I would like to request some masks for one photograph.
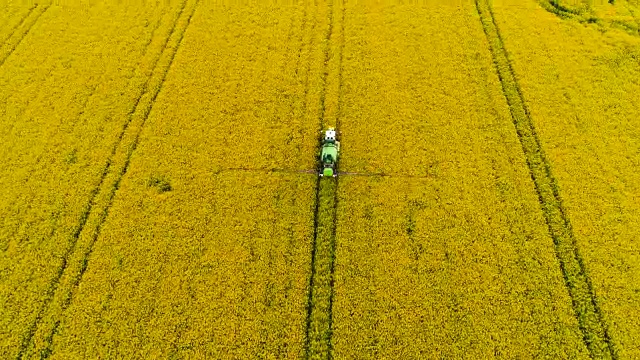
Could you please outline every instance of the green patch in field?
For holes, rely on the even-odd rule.
[[[161,193],[167,192],[172,190],[173,189],[170,183],[169,179],[161,175],[152,175],[149,179],[147,183],[148,188],[149,187],[153,187],[157,188],[158,192]]]
[[[541,7],[548,11],[565,20],[572,19],[586,25],[595,25],[603,33],[613,29],[621,30],[635,36],[640,36],[640,18],[636,4],[627,1],[619,3],[613,0],[596,2],[585,0],[540,0],[539,3]]]
[[[75,164],[77,161],[77,149],[73,149],[72,151],[68,153],[65,157],[65,163],[71,165],[71,164]]]

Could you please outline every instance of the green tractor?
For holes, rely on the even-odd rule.
[[[323,140],[320,158],[322,168],[319,174],[320,177],[326,176],[327,177],[337,177],[337,169],[336,169],[339,151],[340,149],[340,143],[336,139],[336,132],[334,128],[330,128],[325,132],[325,136]]]

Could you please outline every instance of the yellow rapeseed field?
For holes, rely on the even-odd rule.
[[[333,345],[335,358],[430,358],[445,354],[453,358],[531,358],[535,357],[584,358],[588,356],[554,252],[552,239],[548,234],[492,60],[491,55],[474,3],[449,5],[398,6],[350,4],[346,7],[341,130],[344,145],[342,167],[361,172],[383,172],[390,177],[341,177],[337,225]]]
[[[30,13],[35,5],[30,5],[4,2],[1,4],[0,23],[0,44],[4,44],[12,35]]]
[[[497,23],[503,34],[505,47],[510,56],[544,149],[550,159],[576,239],[576,243],[591,281],[605,323],[609,329],[613,344],[622,359],[640,358],[640,323],[638,314],[640,301],[639,227],[640,223],[640,179],[638,168],[640,162],[638,120],[640,116],[640,36],[615,28],[603,28],[597,23],[582,23],[574,19],[564,19],[531,4],[527,6],[515,1],[502,0],[494,5]],[[637,9],[637,3],[628,2],[629,9]],[[620,7],[622,2],[610,6],[612,11]]]
[[[3,164],[0,170],[0,240],[2,251],[0,257],[0,338],[0,353],[2,357],[12,357],[22,351],[57,286],[58,279],[67,265],[68,254],[72,252],[80,229],[92,205],[91,200],[110,159],[110,155],[120,136],[150,70],[163,46],[163,39],[169,31],[179,3],[163,2],[159,7],[150,9],[142,4],[124,7],[112,2],[88,6],[84,4],[57,6],[39,2],[2,47],[0,73],[0,135],[0,155]]]
[[[341,0],[242,1],[165,0],[155,1],[0,1],[0,359],[214,358],[218,359],[503,358],[635,359],[640,357],[640,244],[640,151],[640,3],[636,0],[485,0],[363,1]],[[336,178],[317,177],[323,129],[336,128],[341,145]]]
[[[183,25],[184,35],[147,119],[137,122],[137,113],[122,142],[133,140],[112,166],[123,168],[114,175],[111,195],[105,195],[105,216],[91,216],[79,238],[77,254],[71,257],[69,274],[62,277],[60,288],[39,325],[27,355],[49,354],[54,358],[138,357],[297,358],[303,354],[310,263],[315,175],[282,170],[313,167],[319,106],[322,54],[318,45],[323,34],[323,9],[310,2],[284,7],[254,5],[230,7],[202,2],[187,2],[185,10],[194,13]],[[100,194],[96,206],[102,206]]]
[[[305,195],[312,191],[312,179],[289,175],[266,176],[262,173],[222,173],[180,170],[175,164],[190,153],[186,152],[166,160],[136,158],[120,190],[128,194],[117,199],[88,259],[90,263],[81,281],[73,293],[73,303],[61,313],[49,315],[58,323],[53,339],[48,339],[50,328],[36,339],[37,353],[51,352],[54,359],[85,358],[258,358],[297,358],[302,352],[310,248],[308,240],[313,230],[312,218],[296,216],[301,211],[310,214],[312,203]],[[160,171],[171,184],[171,191],[162,192],[157,186],[149,186],[147,179]],[[139,151],[147,153],[143,139]],[[183,140],[176,136],[175,145]]]

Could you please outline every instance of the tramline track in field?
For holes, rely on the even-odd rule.
[[[51,283],[44,302],[32,325],[23,339],[17,358],[38,354],[47,358],[50,354],[51,343],[59,324],[57,316],[69,306],[75,289],[80,282],[88,264],[91,252],[119,185],[128,167],[131,156],[136,147],[140,133],[158,95],[184,36],[186,30],[200,0],[185,0],[180,7],[160,52],[153,61],[152,70],[148,76],[139,94],[107,161],[98,185],[92,192],[87,206],[73,235],[73,241],[63,259],[62,266]]]
[[[12,14],[7,17],[0,26],[0,31],[3,32],[5,31],[4,27],[10,28],[6,33],[0,40],[0,46],[4,44],[8,39],[12,37],[18,27],[22,25],[30,14],[38,7],[38,4],[32,4],[24,13],[19,20],[10,26],[12,17],[17,14]]]
[[[121,182],[128,169],[132,155],[138,145],[142,129],[152,109],[156,99],[161,90],[172,63],[199,2],[199,0],[191,2],[191,9],[185,12],[187,1],[185,1],[170,36],[159,61],[159,72],[155,72],[150,76],[147,90],[152,89],[143,95],[143,99],[137,105],[132,116],[136,122],[128,135],[123,133],[125,139],[120,145],[114,161],[118,166],[117,170],[110,173],[110,179],[105,183],[111,185],[100,190],[106,198],[100,211],[95,213],[96,215],[87,233],[88,243],[82,252],[78,251],[74,262],[75,268],[65,283],[69,283],[61,294],[60,300],[56,305],[61,307],[61,311],[53,313],[53,316],[66,310],[70,304],[75,291],[80,283],[88,265],[89,259],[107,216]],[[53,325],[47,336],[46,348],[40,352],[50,353],[51,349],[51,341],[59,324],[59,319]]]
[[[32,28],[44,13],[50,8],[51,4],[44,5],[36,4],[17,25],[6,39],[2,43],[0,49],[0,67],[2,67],[8,58],[16,49],[31,30]]]
[[[86,121],[87,113],[87,109],[98,95],[100,87],[104,87],[104,83],[108,74],[107,69],[103,67],[97,77],[91,77],[87,87],[90,89],[79,98],[82,105],[78,109],[78,111],[74,114],[72,123],[76,124],[82,121]],[[158,20],[154,26],[147,40],[144,45],[144,49],[141,59],[149,52],[149,46],[162,22],[163,16],[158,16]],[[0,134],[0,138],[4,138],[8,139],[12,137],[12,132],[17,122],[13,122]],[[34,163],[40,163],[43,158],[48,155],[44,147],[36,154]],[[27,183],[33,175],[26,171],[24,175],[19,181]],[[52,217],[57,225],[62,208],[58,209]],[[57,229],[58,225],[52,227],[51,231],[46,238],[52,238]],[[25,106],[20,113],[21,117],[29,107]],[[50,138],[56,138],[61,130],[58,128],[56,133]],[[33,198],[22,199],[23,202],[32,202]],[[13,236],[18,229],[14,229],[8,236]]]
[[[537,192],[541,208],[551,236],[555,245],[555,250],[580,328],[583,334],[583,339],[593,358],[617,359],[617,354],[601,310],[599,306],[585,265],[580,254],[570,222],[562,203],[557,182],[551,171],[551,167],[544,153],[533,122],[506,51],[490,5],[487,0],[476,0],[476,6],[488,41],[495,65],[512,117],[513,122],[525,156],[529,171]]]
[[[316,184],[316,200],[314,214],[314,230],[311,259],[311,272],[309,282],[305,343],[305,358],[310,359],[328,359],[332,357],[332,309],[334,294],[334,274],[336,239],[337,198],[339,182],[339,177],[328,178],[318,177]],[[322,89],[320,101],[319,130],[323,132],[326,128],[333,127],[339,129],[342,83],[341,67],[344,38],[344,26],[336,23],[344,24],[344,3],[339,7],[330,0],[328,6],[329,23],[325,39],[324,62],[324,70],[321,83]],[[320,141],[315,153],[320,153]]]

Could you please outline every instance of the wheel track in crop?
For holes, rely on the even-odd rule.
[[[634,36],[640,36],[640,20],[636,15],[633,7],[627,0],[622,4],[630,14],[633,20],[619,19],[603,17],[599,17],[593,10],[590,3],[586,3],[587,8],[574,8],[571,4],[567,5],[562,4],[559,0],[538,0],[537,2],[542,8],[551,13],[564,20],[575,20],[584,24],[600,24],[600,29],[604,23],[609,27],[616,28]],[[613,5],[614,0],[608,0],[609,4]]]
[[[315,198],[313,220],[313,235],[311,247],[311,256],[310,271],[308,287],[306,310],[304,342],[304,349],[305,357],[308,358],[309,352],[309,338],[310,324],[312,309],[313,283],[314,285],[315,271],[316,243],[317,233],[318,206],[319,186],[319,179],[316,179],[315,190]],[[311,69],[312,58],[311,54],[311,50],[309,50],[306,69],[303,103],[303,116],[306,115],[308,108],[308,97],[310,81],[309,76]],[[312,47],[316,22],[314,18],[313,25],[310,30],[311,36],[309,42],[309,49],[313,48]],[[318,3],[314,1],[317,9]]]
[[[331,258],[330,277],[331,281],[330,286],[331,289],[329,301],[329,322],[328,327],[329,335],[328,354],[327,358],[331,359],[333,352],[333,343],[332,339],[333,333],[333,305],[335,297],[335,265],[336,243],[337,212],[338,208],[338,199],[339,181],[336,177],[336,187],[333,195],[334,199],[333,210],[333,222],[334,226],[332,235]],[[345,0],[341,0],[340,37],[338,49],[338,88],[335,123],[336,130],[340,129],[342,113],[343,89],[343,57],[345,41],[345,13],[346,11]]]
[[[43,6],[39,4],[34,6],[12,31],[10,35],[3,42],[0,49],[2,49],[0,53],[0,69],[9,57],[14,52],[24,39],[30,32],[33,27],[45,12],[50,8],[51,4]],[[35,13],[35,15],[31,15]]]
[[[494,17],[493,11],[487,0],[476,0],[476,6],[493,58],[494,63],[512,118],[533,181],[537,192],[541,208],[550,234],[553,240],[556,254],[574,310],[583,338],[592,358],[618,359],[618,355],[608,330],[602,311],[599,306],[585,265],[578,248],[571,224],[563,205],[557,181],[553,175],[550,164],[543,152],[542,146],[516,77]]]
[[[140,108],[142,112],[138,123],[132,132],[133,141],[129,144],[121,145],[120,143],[124,137],[125,129],[121,134],[118,145],[124,154],[126,148],[126,154],[122,165],[119,171],[114,172],[114,178],[111,187],[107,187],[104,191],[107,191],[107,199],[105,207],[99,213],[97,222],[90,236],[90,241],[85,252],[82,256],[82,260],[78,262],[81,266],[78,273],[74,278],[62,303],[62,312],[66,311],[71,302],[74,292],[79,285],[87,269],[90,256],[104,224],[107,218],[112,205],[121,182],[129,167],[132,156],[136,149],[140,139],[140,135],[148,117],[158,96],[184,37],[184,35],[189,25],[200,0],[195,0],[184,22],[184,27],[180,29],[176,33],[176,24],[180,21],[188,1],[184,1],[159,59],[161,59],[167,49],[169,50],[168,61],[159,74],[159,80],[155,87],[152,87],[151,93],[149,101],[140,107],[142,95],[138,100],[135,108],[131,114],[134,117]],[[47,337],[48,341],[46,345],[45,352],[50,353],[53,338],[59,325],[58,319]],[[170,49],[167,45],[174,36],[176,36],[175,46]],[[156,73],[157,65],[148,80],[153,79]]]
[[[45,302],[41,307],[35,320],[30,328],[27,336],[24,340],[17,358],[21,358],[31,342],[39,323],[44,315],[49,303],[53,298],[57,290],[59,283],[69,264],[69,260],[75,250],[78,239],[84,228],[91,212],[99,191],[103,184],[111,166],[113,157],[131,120],[132,115],[139,103],[141,98],[146,91],[146,87],[151,77],[150,75],[144,85],[143,89],[135,101],[135,104],[128,114],[128,118],[124,125],[103,169],[98,185],[90,192],[90,198],[73,233],[71,244],[65,253],[62,259],[62,265],[56,274],[48,289]],[[151,38],[146,44],[143,56],[147,53],[150,44],[157,29],[157,26],[153,31]],[[173,28],[167,37],[163,48],[163,52],[173,31]],[[162,54],[161,52],[154,61],[154,69]],[[174,29],[180,14],[175,18]],[[162,20],[162,15],[157,24],[158,28]]]
[[[73,123],[77,123],[86,111],[89,101],[95,96],[97,88],[102,84],[107,73],[105,68],[103,67],[97,81],[90,85],[90,90],[83,100],[79,112],[74,117]],[[153,39],[162,21],[162,16],[159,16],[158,20],[151,32],[149,38],[145,43],[143,47],[144,49],[142,57],[145,55],[148,50],[149,45]],[[30,180],[32,173],[27,172],[17,181],[25,183]],[[38,154],[34,163],[39,163],[45,154],[45,148],[43,148],[41,152]],[[57,226],[54,226],[46,238],[51,239],[57,231]],[[0,136],[1,137],[8,137],[13,128],[13,123],[5,133]],[[20,202],[24,203],[33,201],[33,197],[28,197]],[[13,237],[18,230],[16,227],[9,235],[8,238]],[[16,118],[22,116],[28,107],[26,105]],[[21,203],[14,199],[9,207],[13,207],[17,203]],[[56,210],[56,216],[60,216],[61,209]],[[56,138],[57,135],[53,135],[48,138]],[[59,128],[56,133],[57,134],[59,132]]]
[[[311,260],[311,270],[307,303],[307,315],[305,337],[305,358],[310,359],[332,359],[333,304],[334,296],[334,282],[338,194],[339,178],[322,179],[318,177],[316,183],[314,215],[314,227]],[[339,24],[335,24],[336,18],[335,4],[330,0],[328,9],[329,23],[325,38],[324,61],[321,79],[320,111],[318,119],[320,131],[324,130],[324,126],[332,126],[339,129],[342,94],[342,53],[344,45],[344,1],[341,2]],[[330,62],[333,58],[331,42],[335,41],[335,29],[340,29],[339,42],[337,48],[337,92],[335,101],[336,105],[334,124],[327,124],[327,91],[328,79],[331,69]],[[320,152],[321,139],[316,148],[316,154]]]
[[[160,91],[199,1],[193,0],[190,12],[183,17],[184,11],[190,1],[184,0],[173,22],[171,30],[163,42],[162,49],[152,63],[152,70],[138,94],[101,173],[98,184],[91,192],[86,206],[72,235],[69,247],[62,258],[62,264],[50,284],[41,307],[34,321],[25,334],[16,358],[21,359],[32,345],[37,331],[45,331],[44,346],[40,350],[40,356],[47,358],[50,354],[51,343],[59,324],[59,319],[50,326],[50,331],[42,330],[41,323],[45,315],[62,313],[69,306],[75,289],[79,284],[86,269],[94,244],[98,237],[121,181],[128,168],[131,157],[138,143],[140,133]],[[81,255],[76,249],[82,234],[87,234],[88,243]],[[95,206],[102,204],[102,207],[96,216]],[[63,284],[66,291],[60,291],[61,282]],[[51,310],[54,302],[58,311]],[[86,225],[91,221],[92,226],[87,230]],[[75,273],[70,274],[70,263]],[[79,260],[72,262],[74,255]],[[120,165],[118,169],[112,170],[116,165]],[[92,229],[91,234],[86,233]]]
[[[1,40],[0,41],[0,46],[3,46],[7,40],[11,38],[15,32],[17,28],[21,26],[26,20],[29,15],[38,7],[38,4],[33,4],[25,13],[19,21],[14,24],[12,28],[8,31],[7,35]],[[9,19],[6,21],[8,22],[11,20]],[[3,27],[6,23],[2,25]]]
[[[326,324],[317,324],[314,318],[315,312],[323,313],[325,309],[317,309],[316,298],[316,292],[321,289],[316,289],[318,281],[318,253],[320,217],[320,210],[322,184],[320,176],[316,180],[315,190],[314,219],[313,221],[314,227],[311,252],[311,267],[309,281],[309,289],[307,301],[307,309],[305,339],[305,358],[309,359],[317,355],[322,356],[324,351],[326,354],[325,358],[329,357],[325,342],[330,339],[323,338],[325,329],[320,329],[320,334],[315,334],[313,328],[321,327]],[[325,103],[326,89],[327,67],[330,43],[329,44],[333,26],[333,5],[332,0],[329,0],[329,14],[330,20],[327,32],[325,34],[324,62],[321,80],[322,92],[320,98],[320,112],[318,118],[319,126],[319,130],[322,131],[324,127]],[[320,142],[318,142],[314,153],[318,154],[320,150]],[[310,55],[308,67],[310,69],[312,60]]]

